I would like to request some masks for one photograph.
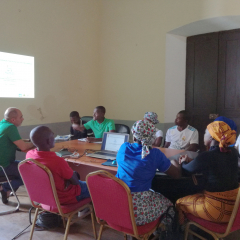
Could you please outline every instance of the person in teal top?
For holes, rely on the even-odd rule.
[[[87,140],[89,142],[93,142],[102,141],[102,137],[104,132],[115,132],[115,124],[113,120],[105,118],[105,114],[106,112],[105,107],[101,106],[97,106],[94,110],[93,115],[93,120],[92,120],[81,126],[82,125],[73,124],[73,129],[80,131],[84,131],[86,129],[92,129],[92,130],[94,133],[95,137],[88,137]]]
[[[9,108],[5,111],[4,118],[0,123],[0,164],[4,169],[7,175],[10,175],[15,177],[11,182],[12,186],[15,191],[17,190],[19,186],[23,185],[21,177],[18,171],[18,165],[19,161],[15,161],[15,155],[17,147],[22,151],[26,151],[33,148],[33,144],[29,142],[24,142],[21,138],[17,129],[18,126],[20,126],[24,119],[22,114],[20,110],[16,108]],[[10,195],[11,189],[8,183],[4,183],[0,185],[0,190],[2,197],[2,201],[5,205],[8,201],[8,196]],[[0,171],[0,178],[5,176],[1,168]]]

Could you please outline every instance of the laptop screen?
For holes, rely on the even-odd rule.
[[[125,142],[127,142],[129,138],[129,135],[127,134],[123,134],[111,132],[107,132],[103,134],[102,150],[111,151],[117,152],[122,144]]]

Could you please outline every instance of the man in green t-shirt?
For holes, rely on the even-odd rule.
[[[102,141],[102,137],[104,132],[115,132],[115,125],[113,120],[105,118],[105,114],[106,112],[105,107],[101,106],[97,106],[94,110],[93,115],[93,120],[92,120],[88,122],[83,125],[79,125],[75,124],[72,125],[73,129],[80,131],[84,131],[86,129],[92,129],[92,130],[94,133],[95,137],[87,137],[87,141],[89,142],[93,142]]]
[[[18,171],[18,165],[19,161],[15,161],[15,156],[17,147],[22,151],[26,151],[34,147],[33,143],[23,141],[20,136],[17,127],[20,126],[24,119],[22,114],[20,110],[16,108],[11,107],[6,110],[4,114],[4,119],[0,123],[0,164],[4,169],[7,175],[10,175],[15,177],[11,182],[12,186],[15,191],[17,190],[19,186],[23,185],[21,177]],[[11,189],[8,183],[4,183],[0,185],[0,190],[2,197],[2,201],[5,205],[8,201],[8,198],[11,192]],[[5,176],[1,168],[0,170],[0,177]]]

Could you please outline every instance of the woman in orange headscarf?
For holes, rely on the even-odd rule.
[[[195,159],[190,159],[187,155],[183,156],[179,159],[179,163],[181,163],[183,171],[187,173],[202,173],[205,181],[204,189],[203,193],[187,196],[177,200],[176,207],[179,212],[179,218],[180,224],[184,224],[184,213],[190,213],[200,218],[214,222],[228,222],[230,218],[238,191],[239,186],[238,181],[238,151],[233,147],[227,147],[230,145],[234,144],[236,139],[236,131],[231,129],[229,125],[222,121],[216,121],[208,125],[204,137],[204,144],[211,149],[210,151],[199,154]]]

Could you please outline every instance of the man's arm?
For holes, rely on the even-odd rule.
[[[165,142],[164,148],[168,148],[170,146],[171,142]]]
[[[190,144],[190,146],[184,150],[189,151],[191,151],[196,152],[198,149],[199,145],[197,144]]]
[[[78,177],[76,172],[73,172],[73,174],[71,178],[66,180],[65,181],[65,189],[67,189],[68,188],[70,184],[75,185],[79,185],[81,188]]]
[[[171,165],[167,171],[165,173],[171,177],[176,179],[181,177],[181,167],[180,163],[179,165],[177,161],[173,160],[171,160]]]
[[[72,124],[73,129],[78,130],[76,131],[81,131],[82,132],[86,129],[84,125]]]
[[[158,147],[160,147],[162,142],[162,137],[157,137],[159,138],[156,138],[153,144],[153,146]]]
[[[197,151],[199,147],[198,145],[199,141],[199,137],[198,132],[196,129],[192,135],[190,142],[190,146],[185,149],[185,150],[189,151],[193,151],[195,152]]]
[[[86,140],[86,142],[92,143],[95,142],[101,142],[102,140],[102,138],[101,138],[87,137]]]
[[[73,174],[71,178],[69,180],[72,185],[80,185],[79,180],[76,173],[74,171]]]
[[[35,148],[35,146],[30,142],[25,142],[21,139],[13,142],[21,151],[27,151],[33,148]]]

